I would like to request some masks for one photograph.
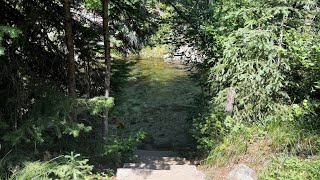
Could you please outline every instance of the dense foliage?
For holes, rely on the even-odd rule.
[[[314,0],[282,0],[254,1],[248,0],[236,1],[232,0],[224,1],[186,1],[168,2],[176,10],[174,19],[171,23],[172,30],[185,38],[177,40],[183,43],[191,43],[196,47],[202,50],[206,57],[205,61],[194,64],[198,69],[196,76],[205,91],[203,114],[195,118],[193,132],[201,152],[207,154],[206,162],[212,164],[219,164],[231,161],[237,161],[248,153],[255,157],[261,152],[250,152],[251,146],[256,146],[260,142],[271,146],[265,153],[273,154],[282,153],[292,156],[312,157],[319,153],[319,106],[320,95],[319,82],[320,78],[319,59],[319,29],[320,15],[319,2]],[[317,168],[309,169],[309,160],[301,161],[301,166],[290,166],[288,160],[288,166],[276,172],[272,172],[272,168],[280,165],[272,165],[269,172],[264,174],[263,178],[279,177],[282,172],[282,177],[296,178],[289,173],[285,175],[286,168],[295,168],[294,172],[316,172]],[[234,88],[236,92],[232,115],[225,112],[228,94]],[[300,175],[302,179],[317,178],[318,172],[309,176]],[[295,162],[300,160],[293,158]]]
[[[103,144],[101,140],[101,117],[105,108],[110,108],[114,105],[113,98],[103,98],[105,69],[101,58],[103,54],[102,18],[100,1],[71,1],[72,26],[75,55],[76,98],[68,96],[68,64],[66,60],[68,51],[66,44],[65,21],[62,1],[19,0],[15,1],[5,0],[0,2],[0,135],[0,177],[5,178],[11,176],[12,179],[31,179],[36,177],[70,179],[83,179],[91,174],[94,163],[95,171],[115,167],[128,158],[132,158],[134,147],[145,135],[141,132],[136,135],[128,137],[119,137],[110,133],[108,141]],[[112,1],[110,7],[110,25],[111,43],[114,51],[125,52],[137,51],[145,45],[149,37],[157,28],[157,16],[154,12],[154,2],[141,0],[134,3],[125,0],[121,1]],[[116,78],[111,84],[112,94],[120,88]],[[67,155],[72,151],[91,158],[84,160],[77,154]],[[99,163],[109,165],[99,169]],[[36,160],[46,161],[48,162],[29,162]]]

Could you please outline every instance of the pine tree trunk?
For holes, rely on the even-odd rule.
[[[109,18],[108,14],[109,8],[109,0],[102,0],[103,12],[103,33],[104,41],[105,61],[105,96],[107,99],[110,95],[110,87],[111,69],[111,63],[110,48],[109,29],[109,24],[108,26]],[[106,108],[104,111],[103,125],[102,132],[102,136],[105,141],[107,140],[108,132],[108,116],[109,110]]]
[[[286,17],[283,15],[282,22],[281,20],[280,33],[278,43],[279,48],[282,49],[283,47],[283,38],[284,34],[283,32],[284,30]],[[280,67],[281,63],[281,57],[282,59],[281,54],[280,52],[278,55],[278,67]]]
[[[76,98],[76,93],[75,88],[76,90],[75,71],[75,54],[73,38],[72,25],[72,19],[71,8],[71,4],[70,0],[64,0],[64,4],[63,5],[64,9],[65,23],[64,21],[65,31],[66,42],[68,53],[67,52],[68,70],[68,93],[70,97],[75,98]],[[70,117],[71,121],[76,121],[76,116],[74,111],[71,111],[70,113]]]
[[[72,25],[72,17],[70,9],[71,9],[71,5],[70,0],[64,0],[64,5],[63,3],[64,8],[65,24],[64,22],[65,30],[66,43],[68,51],[67,55],[68,65],[68,92],[70,97],[76,98],[76,94],[75,89],[76,89],[75,72],[75,54],[73,38]]]

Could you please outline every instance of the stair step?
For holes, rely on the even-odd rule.
[[[168,164],[153,164],[137,163],[125,163],[123,166],[123,168],[141,169],[160,170],[170,170],[170,165]]]
[[[188,165],[191,163],[189,162],[185,162],[181,161],[179,162],[173,161],[175,162],[161,162],[137,163],[125,163],[123,167],[124,168],[142,169],[146,169],[161,170],[170,170],[170,166],[173,165]]]
[[[139,157],[149,156],[160,157],[172,157],[177,156],[179,155],[175,152],[171,151],[157,151],[141,150],[137,150],[136,153]]]
[[[139,157],[139,162],[144,163],[166,163],[171,164],[169,163],[174,164],[186,164],[191,163],[185,159],[187,158],[175,157],[163,157],[147,156],[141,156],[143,157]]]
[[[162,170],[142,169],[122,168],[118,168],[116,178],[117,176],[117,180],[181,180],[204,180],[205,178],[204,174],[199,171],[197,171],[196,167],[193,165],[170,165],[170,170]]]
[[[137,163],[125,163],[123,168],[118,168],[116,176],[117,180],[205,180],[205,175],[201,172],[197,170],[195,165],[191,165],[190,161],[186,160],[185,158],[177,157],[178,154],[172,151],[157,151],[137,150],[136,153],[139,159]]]

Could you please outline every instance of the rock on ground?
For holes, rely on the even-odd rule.
[[[250,168],[244,164],[241,164],[237,166],[228,174],[227,179],[228,180],[254,180],[253,175],[254,177],[255,171]]]

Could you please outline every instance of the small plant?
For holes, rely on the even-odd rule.
[[[125,161],[132,160],[134,160],[135,156],[134,155],[136,148],[139,142],[140,142],[144,139],[146,135],[144,131],[139,131],[134,135],[130,136],[127,138],[122,138],[117,136],[111,137],[108,141],[108,143],[105,148],[106,150],[104,154],[104,155],[109,161],[113,162],[116,166]]]
[[[90,160],[80,158],[80,154],[74,154],[74,152],[71,152],[70,155],[64,155],[62,159],[58,166],[53,170],[54,175],[61,179],[71,179],[76,180],[85,179],[89,179],[88,176],[92,174],[91,172],[93,168],[94,167],[89,165],[86,163]]]
[[[29,162],[25,163],[23,168],[19,170],[19,166],[17,166],[11,170],[13,173],[13,175],[8,179],[11,180],[17,180],[32,179],[47,180],[51,179],[50,176],[52,173],[52,171],[56,165],[56,163],[42,162]]]

